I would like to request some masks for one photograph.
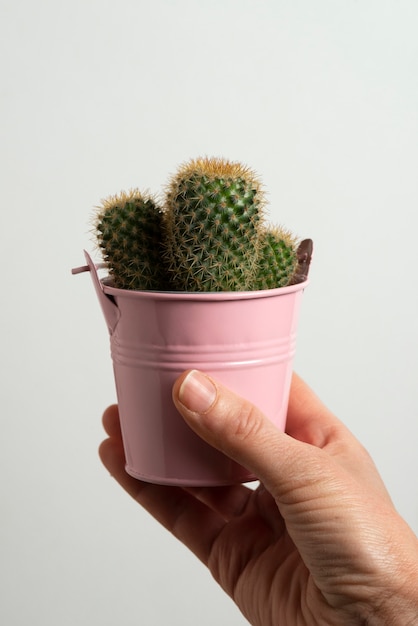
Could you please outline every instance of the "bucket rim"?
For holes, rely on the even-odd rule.
[[[296,284],[285,287],[280,287],[262,290],[244,291],[201,292],[171,291],[136,290],[120,289],[109,284],[109,277],[100,280],[104,293],[116,298],[145,299],[163,300],[210,301],[244,300],[275,297],[289,294],[304,290],[309,283],[308,279]]]

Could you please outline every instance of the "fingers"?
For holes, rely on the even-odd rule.
[[[105,430],[107,434],[111,437],[121,437],[121,433],[119,417],[118,406],[116,405],[111,405],[105,410],[102,418],[102,422]]]
[[[354,489],[353,480],[361,490],[367,485],[372,493],[379,493],[389,500],[388,495],[369,455],[348,430],[320,401],[299,377],[294,375],[289,406],[288,433],[281,433],[259,409],[209,377],[199,372],[191,371],[184,373],[176,382],[173,389],[174,402],[187,423],[202,438],[254,473],[274,497],[282,514],[293,504],[300,508],[300,503],[330,497],[333,492],[343,493],[349,483]]]
[[[165,527],[195,553],[197,557],[207,564],[213,542],[222,529],[224,524],[244,510],[253,491],[242,485],[214,488],[192,488],[184,490],[180,488],[157,485],[142,482],[128,475],[125,470],[125,457],[122,443],[118,409],[117,405],[112,405],[106,409],[103,415],[103,424],[109,438],[100,444],[99,453],[102,462],[112,476],[123,488],[134,499]]]
[[[350,433],[346,428],[321,401],[307,384],[294,372],[292,379],[287,416],[286,428],[286,432],[293,437],[299,440],[304,441],[322,449],[332,439],[344,437]]]
[[[316,476],[314,468],[309,473],[309,464],[317,466],[318,462],[317,449],[302,443],[279,431],[258,409],[242,398],[209,377],[197,371],[189,371],[182,375],[175,384],[173,390],[173,398],[177,407],[191,428],[206,441],[252,471],[264,483],[271,493],[280,498],[282,494],[290,492],[300,476]]]
[[[138,493],[141,482],[129,476],[125,470],[125,460],[122,442],[118,409],[118,405],[112,405],[105,410],[102,420],[104,428],[110,438],[102,443],[99,449],[99,455],[103,463],[112,475],[132,497],[139,501]],[[214,511],[220,514],[225,521],[229,520],[238,515],[245,509],[249,496],[254,491],[242,485],[227,486],[206,488],[198,487],[190,487],[185,490],[193,496],[205,504]]]
[[[125,459],[121,440],[116,436],[103,441],[99,449],[99,455],[104,465],[110,473],[129,494],[158,521],[189,548],[200,560],[207,564],[213,543],[225,524],[224,518],[191,494],[181,488],[156,485],[139,481],[127,474],[125,470]],[[112,432],[116,430],[117,408],[112,407],[105,412],[104,420]]]
[[[186,488],[187,491],[220,515],[226,522],[240,515],[246,510],[249,500],[254,492],[253,490],[243,485],[233,485],[231,486],[209,487],[198,487]]]
[[[363,485],[368,485],[372,492],[377,492],[389,502],[390,497],[373,461],[367,451],[350,431],[322,402],[304,381],[297,374],[293,374],[288,410],[286,432],[294,438],[311,444],[317,447],[326,449],[328,455],[332,457]]]

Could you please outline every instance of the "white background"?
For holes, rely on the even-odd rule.
[[[236,626],[247,623],[199,562],[121,491],[100,464],[95,450],[102,438],[101,413],[115,399],[106,328],[88,274],[72,277],[69,269],[84,262],[82,248],[94,249],[89,231],[93,208],[105,196],[136,186],[158,192],[181,161],[200,155],[214,155],[242,161],[259,172],[269,193],[271,219],[316,242],[310,285],[304,296],[295,367],[370,450],[403,517],[418,532],[417,456],[418,424],[417,214],[418,198],[418,4],[413,0],[198,0],[0,0],[1,209],[0,216],[2,364],[0,462],[1,493],[0,622],[6,626],[212,625],[216,623]]]

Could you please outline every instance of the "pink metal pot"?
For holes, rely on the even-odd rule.
[[[283,431],[285,426],[300,303],[307,281],[290,287],[250,292],[192,293],[135,291],[116,289],[99,278],[96,267],[86,252],[87,267],[78,269],[89,269],[108,326],[126,461],[126,471],[136,478],[153,483],[192,486],[207,486],[224,485],[255,480],[249,472],[201,440],[183,421],[172,402],[172,386],[177,377],[187,369],[199,369],[211,375],[256,405]]]

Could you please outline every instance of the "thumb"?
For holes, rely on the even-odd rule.
[[[293,438],[278,430],[276,426],[256,407],[207,375],[193,369],[183,374],[176,382],[173,388],[173,399],[177,408],[188,424],[202,439],[254,473],[279,502],[284,497],[290,505],[289,496],[297,485],[309,489],[310,476],[316,483],[319,474],[323,474],[325,459],[320,459],[320,450]],[[299,490],[298,497],[302,496]]]

